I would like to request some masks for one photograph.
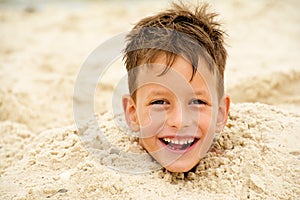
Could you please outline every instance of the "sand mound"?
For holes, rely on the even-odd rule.
[[[23,158],[24,152],[23,152],[26,145],[28,145],[33,137],[33,135],[32,134],[24,124],[20,124],[13,122],[6,121],[0,123],[0,147],[1,151],[0,158],[1,162],[0,163],[0,175],[17,160],[21,160]]]
[[[225,74],[228,78],[225,84],[234,102],[243,102],[232,107],[228,124],[212,152],[207,155],[191,173],[170,173],[162,169],[140,148],[132,134],[126,127],[121,116],[112,117],[109,113],[98,117],[99,126],[91,120],[77,131],[74,126],[63,127],[72,123],[74,117],[72,108],[74,84],[81,65],[93,49],[108,39],[131,28],[133,24],[143,17],[148,16],[170,6],[167,2],[137,1],[134,4],[130,1],[42,1],[1,1],[0,6],[0,126],[0,199],[171,199],[300,199],[300,161],[299,145],[300,103],[298,92],[300,87],[299,68],[300,59],[299,38],[299,1],[219,1],[211,1],[212,9],[220,13],[220,18],[229,35],[227,41],[229,58]],[[123,77],[124,65],[117,62],[107,71],[108,76],[96,90],[95,101],[95,113],[103,113],[115,106],[111,96],[116,100],[120,99],[118,77]],[[246,103],[256,101],[272,105]]]
[[[228,91],[234,102],[260,102],[272,105],[291,104],[299,106],[300,104],[300,95],[298,91],[300,87],[300,71],[293,70],[286,72],[274,72],[267,74],[262,75],[258,75],[254,77],[250,77],[241,81],[237,84],[230,87]]]
[[[140,168],[138,175],[133,171],[122,172],[111,168],[113,165],[118,167],[121,163],[133,170],[148,165],[152,165],[154,161],[143,156],[129,157],[123,156],[127,154],[144,155],[143,151],[136,143],[129,130],[122,132],[126,128],[118,125],[125,122],[118,116],[115,121],[109,113],[99,117],[99,126],[95,124],[86,124],[79,134],[74,127],[68,127],[46,131],[33,138],[26,128],[9,122],[1,122],[2,135],[7,142],[1,143],[1,148],[13,153],[12,146],[22,146],[22,156],[11,163],[9,168],[2,167],[1,178],[1,192],[3,199],[28,199],[45,197],[62,198],[70,199],[75,198],[125,198],[167,199],[171,198],[188,199],[192,196],[197,199],[265,199],[269,198],[280,199],[288,199],[300,197],[299,164],[300,156],[299,133],[300,115],[296,113],[287,113],[273,107],[260,104],[243,103],[232,106],[228,124],[212,151],[202,160],[193,172],[183,173],[170,173],[161,168],[149,172],[149,168],[145,168],[144,174]],[[33,141],[29,143],[24,140],[11,140],[8,133],[12,130],[14,126],[14,132],[20,133],[18,137],[24,137]],[[6,163],[10,159],[1,152],[1,157]],[[25,131],[16,131],[20,128]]]
[[[20,94],[14,93],[10,90],[6,89],[1,89],[0,87],[0,121],[10,120],[15,122],[27,124],[33,124],[29,122],[36,118],[35,114],[32,112],[31,108],[27,107],[28,96]]]

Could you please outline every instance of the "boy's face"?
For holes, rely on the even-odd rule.
[[[210,73],[206,64],[203,60],[199,62],[198,70],[191,81],[192,67],[190,63],[181,56],[177,56],[175,61],[167,73],[160,75],[165,66],[165,57],[161,56],[154,62],[153,67],[139,67],[137,83],[136,98],[136,102],[129,96],[123,96],[123,106],[127,123],[132,131],[140,131],[140,144],[163,166],[170,171],[175,172],[184,172],[193,168],[207,152],[212,144],[215,132],[220,132],[226,123],[229,106],[229,97],[223,97],[219,103],[216,87],[216,77]]]

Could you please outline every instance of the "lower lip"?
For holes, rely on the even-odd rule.
[[[173,152],[174,153],[181,154],[185,153],[189,151],[193,148],[194,148],[194,147],[200,140],[201,139],[197,139],[197,141],[192,144],[192,145],[187,148],[183,150],[177,149],[179,150],[175,150],[168,147],[168,145],[167,145],[159,139],[159,141],[163,144],[164,148],[165,148],[169,151]]]

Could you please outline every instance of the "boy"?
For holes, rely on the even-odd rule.
[[[220,29],[220,24],[215,20],[216,14],[207,12],[207,5],[196,7],[194,11],[184,5],[173,4],[172,8],[153,16],[142,19],[127,36],[127,44],[124,57],[127,70],[130,95],[125,95],[122,100],[126,121],[131,131],[140,132],[139,142],[144,149],[165,168],[172,172],[184,172],[188,171],[198,164],[201,158],[203,158],[212,145],[215,133],[221,132],[226,123],[231,98],[224,94],[224,72],[227,54],[224,45],[223,36],[224,32]]]

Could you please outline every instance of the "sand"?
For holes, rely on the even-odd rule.
[[[73,107],[73,91],[77,75],[84,61],[97,46],[113,36],[126,31],[140,18],[154,13],[168,6],[168,2],[148,1],[135,2],[123,1],[44,3],[1,3],[0,10],[0,139],[0,199],[196,199],[296,199],[300,198],[300,104],[299,90],[300,86],[300,42],[299,13],[300,5],[298,1],[216,1],[211,2],[213,10],[218,11],[229,36],[226,40],[229,56],[226,72],[225,86],[233,101],[228,122],[213,150],[202,160],[193,172],[185,173],[170,173],[160,167],[138,144],[136,138],[128,129],[121,114],[117,114],[112,97],[119,97],[118,87],[125,72],[119,58],[101,78],[95,93],[95,112],[98,125],[92,120],[77,126],[74,122]],[[74,101],[81,103],[76,97]]]

